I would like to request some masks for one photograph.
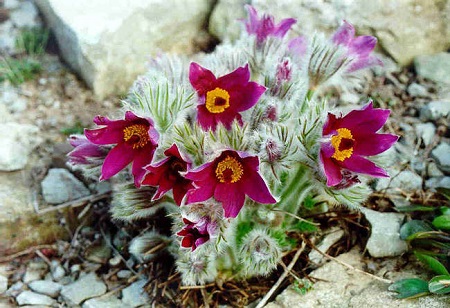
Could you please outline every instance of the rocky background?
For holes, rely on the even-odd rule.
[[[190,55],[211,49],[216,42],[235,39],[242,25],[236,19],[245,17],[244,0],[217,0],[114,1],[60,0],[0,0],[0,62],[20,54],[16,42],[22,30],[31,27],[49,27],[52,32],[47,50],[40,58],[41,72],[33,79],[17,86],[5,81],[0,83],[0,306],[21,305],[103,307],[138,307],[146,304],[149,299],[142,290],[150,284],[139,272],[139,266],[133,258],[124,257],[117,248],[127,245],[131,236],[122,233],[109,222],[101,221],[101,228],[93,228],[94,219],[104,214],[111,188],[109,183],[96,184],[87,182],[65,165],[65,155],[70,149],[66,141],[67,135],[90,125],[94,114],[113,115],[132,82],[146,70],[145,62],[160,52],[171,52]],[[436,187],[450,187],[450,150],[448,126],[450,111],[450,0],[416,1],[366,1],[362,0],[296,1],[287,0],[273,1],[252,0],[253,5],[280,18],[295,17],[299,20],[293,29],[300,34],[316,30],[331,32],[345,19],[354,24],[359,34],[371,34],[379,38],[379,52],[385,63],[384,68],[367,73],[365,86],[354,93],[336,92],[330,103],[354,104],[371,97],[384,107],[393,110],[388,129],[401,136],[400,141],[388,155],[394,156],[390,179],[377,181],[376,192],[394,207],[423,202],[432,195]],[[331,307],[331,302],[339,306],[400,307],[449,307],[449,297],[427,297],[405,303],[394,299],[386,290],[386,285],[331,262],[309,274],[326,280],[315,284],[314,289],[302,297],[290,287],[269,307],[292,307],[292,303],[304,302],[306,307]],[[383,204],[374,204],[373,210],[367,209],[357,215],[360,222],[370,226],[370,236],[365,247],[367,254],[353,250],[339,257],[354,266],[393,280],[407,276],[424,275],[412,267],[395,270],[408,259],[403,254],[408,247],[399,239],[398,230],[406,215],[383,211]],[[346,236],[342,230],[329,230],[317,238],[323,252],[344,241]],[[311,253],[309,257],[319,265],[325,261]],[[1,65],[0,74],[5,74],[5,65]],[[402,256],[395,259],[376,259],[396,256]]]

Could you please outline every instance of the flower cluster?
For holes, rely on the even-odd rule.
[[[348,76],[365,67],[381,64],[372,53],[377,40],[370,36],[355,37],[354,27],[346,21],[329,40],[303,37],[288,38],[288,32],[297,21],[291,17],[276,24],[273,16],[264,13],[260,19],[254,6],[246,6],[249,17],[244,22],[246,33],[233,45],[219,46],[215,52],[202,58],[201,64],[163,56],[155,60],[148,74],[139,78],[123,105],[127,110],[123,119],[111,120],[103,116],[94,117],[96,128],[86,129],[83,136],[75,136],[70,140],[75,149],[69,154],[71,164],[82,166],[96,165],[100,171],[99,180],[107,180],[130,166],[135,188],[120,192],[120,213],[130,213],[127,217],[143,217],[135,213],[158,204],[167,208],[174,221],[173,241],[178,244],[177,263],[186,283],[204,282],[221,270],[232,273],[243,261],[246,273],[264,275],[275,268],[283,249],[288,249],[286,237],[295,224],[289,219],[296,217],[306,198],[312,199],[318,194],[333,191],[329,198],[338,198],[339,194],[354,193],[353,189],[364,186],[359,177],[363,174],[375,177],[387,177],[387,172],[366,158],[388,150],[397,139],[395,135],[378,133],[387,120],[390,111],[374,108],[372,102],[343,116],[327,113],[327,104],[317,93],[331,78]],[[226,251],[231,251],[235,263],[217,261],[228,257]],[[290,215],[280,219],[281,212]],[[250,263],[257,257],[257,266]],[[194,269],[186,264],[198,264]],[[205,268],[215,268],[206,274]],[[144,243],[154,242],[146,238]]]

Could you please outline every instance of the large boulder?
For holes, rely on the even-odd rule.
[[[450,2],[438,0],[422,1],[408,0],[398,1],[382,0],[376,1],[356,0],[352,1],[332,0],[327,1],[321,0],[316,1],[308,0],[299,1],[285,0],[274,1],[260,0],[252,0],[251,2],[257,9],[270,13],[278,19],[290,17],[295,17],[298,21],[294,28],[298,29],[300,33],[309,34],[316,30],[324,31],[330,33],[336,29],[344,19],[354,24],[359,34],[368,34],[376,36],[382,49],[401,65],[409,65],[416,55],[431,54],[447,50],[450,46]],[[250,2],[246,0],[219,0],[211,16],[210,25],[211,33],[221,39],[234,38],[241,25],[234,19],[230,18],[230,14],[239,18],[245,15],[244,4]]]
[[[195,40],[201,31],[212,5],[212,0],[193,0],[188,2],[173,0],[158,0],[152,1],[130,0],[125,1],[93,0],[35,0],[44,17],[57,39],[62,57],[80,75],[99,97],[104,97],[111,94],[125,94],[138,75],[144,73],[146,69],[145,64],[151,56],[160,51],[188,54],[195,52]]]

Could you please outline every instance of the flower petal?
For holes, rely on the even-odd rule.
[[[194,181],[215,181],[215,178],[212,166],[213,162],[208,162],[194,169],[187,172],[184,176],[187,179]]]
[[[288,19],[283,19],[275,28],[274,32],[273,33],[274,35],[281,38],[285,36],[292,26],[293,25],[297,22],[296,19],[292,18],[286,18]]]
[[[101,174],[100,181],[109,179],[123,169],[133,160],[134,154],[131,148],[124,144],[118,144],[109,152],[104,161]]]
[[[238,104],[233,104],[232,108],[239,112],[244,111],[254,106],[258,101],[262,95],[266,91],[266,87],[259,84],[255,82],[249,82],[242,90],[237,93],[232,91],[232,97],[234,103],[238,102]]]
[[[252,171],[244,174],[245,178],[242,181],[242,188],[246,195],[247,195],[253,200],[260,203],[265,204],[271,204],[276,203],[276,199],[272,195],[264,180],[259,173],[255,172],[256,171]]]
[[[222,202],[222,204],[224,211],[224,218],[235,218],[239,213],[244,204],[245,199],[245,195],[240,189],[239,184],[218,184],[215,189],[214,194],[214,198],[218,201]]]
[[[184,197],[187,193],[190,190],[194,188],[193,183],[192,185],[191,181],[185,180],[180,180],[181,182],[174,186],[173,189],[173,196],[176,203],[176,204],[180,206]]]
[[[325,156],[322,150],[320,152],[320,159],[322,167],[327,179],[327,186],[331,187],[337,185],[341,182],[342,178],[341,170],[339,166],[334,163],[333,160],[328,157]]]
[[[352,155],[351,157],[340,163],[345,168],[349,170],[357,173],[361,173],[370,175],[374,177],[390,177],[385,170],[377,166],[372,162],[360,156],[356,155]]]
[[[344,20],[342,25],[338,28],[334,35],[333,34],[332,40],[335,44],[339,44],[346,45],[352,40],[355,35],[355,29],[352,24]]]
[[[193,189],[188,191],[187,196],[186,204],[205,201],[213,196],[215,187],[214,183],[208,182],[204,183],[201,183],[198,188]]]
[[[365,156],[369,156],[376,155],[385,151],[391,147],[398,139],[398,136],[390,134],[372,134],[365,136],[360,136],[357,140],[354,145],[354,154],[359,155]]]
[[[141,183],[142,180],[146,172],[147,171],[143,168],[152,162],[155,149],[156,148],[147,146],[145,147],[139,151],[134,151],[130,149],[129,152],[134,152],[134,156],[132,168],[132,173],[134,177],[134,183],[136,187],[140,187]]]
[[[369,133],[373,133],[377,131],[385,124],[390,113],[390,110],[386,109],[373,108],[373,104],[371,100],[367,105],[366,105],[360,110],[354,110],[349,113],[341,119],[338,119],[339,127],[342,127],[350,129],[355,138],[356,137],[361,134],[362,136]]]
[[[123,137],[124,133],[123,134],[124,125],[113,125],[95,129],[84,129],[84,133],[87,139],[91,142],[95,144],[101,145],[116,144],[123,141]]]
[[[207,131],[208,130],[213,130],[216,128],[217,124],[217,120],[215,115],[209,112],[205,106],[206,105],[198,105],[197,108],[197,120],[203,130]]]
[[[358,36],[352,40],[349,46],[349,50],[352,54],[356,54],[360,56],[365,56],[369,54],[375,47],[377,43],[377,39],[375,37],[371,36]]]
[[[209,70],[205,68],[194,62],[190,63],[189,78],[191,84],[200,96],[205,95],[207,91],[211,90],[216,81],[216,78],[213,73]]]
[[[256,33],[258,24],[259,24],[258,14],[256,10],[253,6],[249,5],[245,5],[245,9],[247,10],[249,19],[245,24],[247,32],[250,34]]]
[[[230,73],[226,75],[222,76],[217,79],[217,86],[226,90],[230,92],[233,88],[240,88],[248,82],[250,78],[250,71],[247,63],[245,66],[237,68],[237,69]]]

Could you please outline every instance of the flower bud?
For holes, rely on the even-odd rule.
[[[142,235],[133,239],[130,244],[129,248],[129,252],[139,260],[145,262],[149,261],[153,259],[164,250],[169,245],[171,241],[168,237],[158,233],[154,231],[150,231],[145,233]]]

